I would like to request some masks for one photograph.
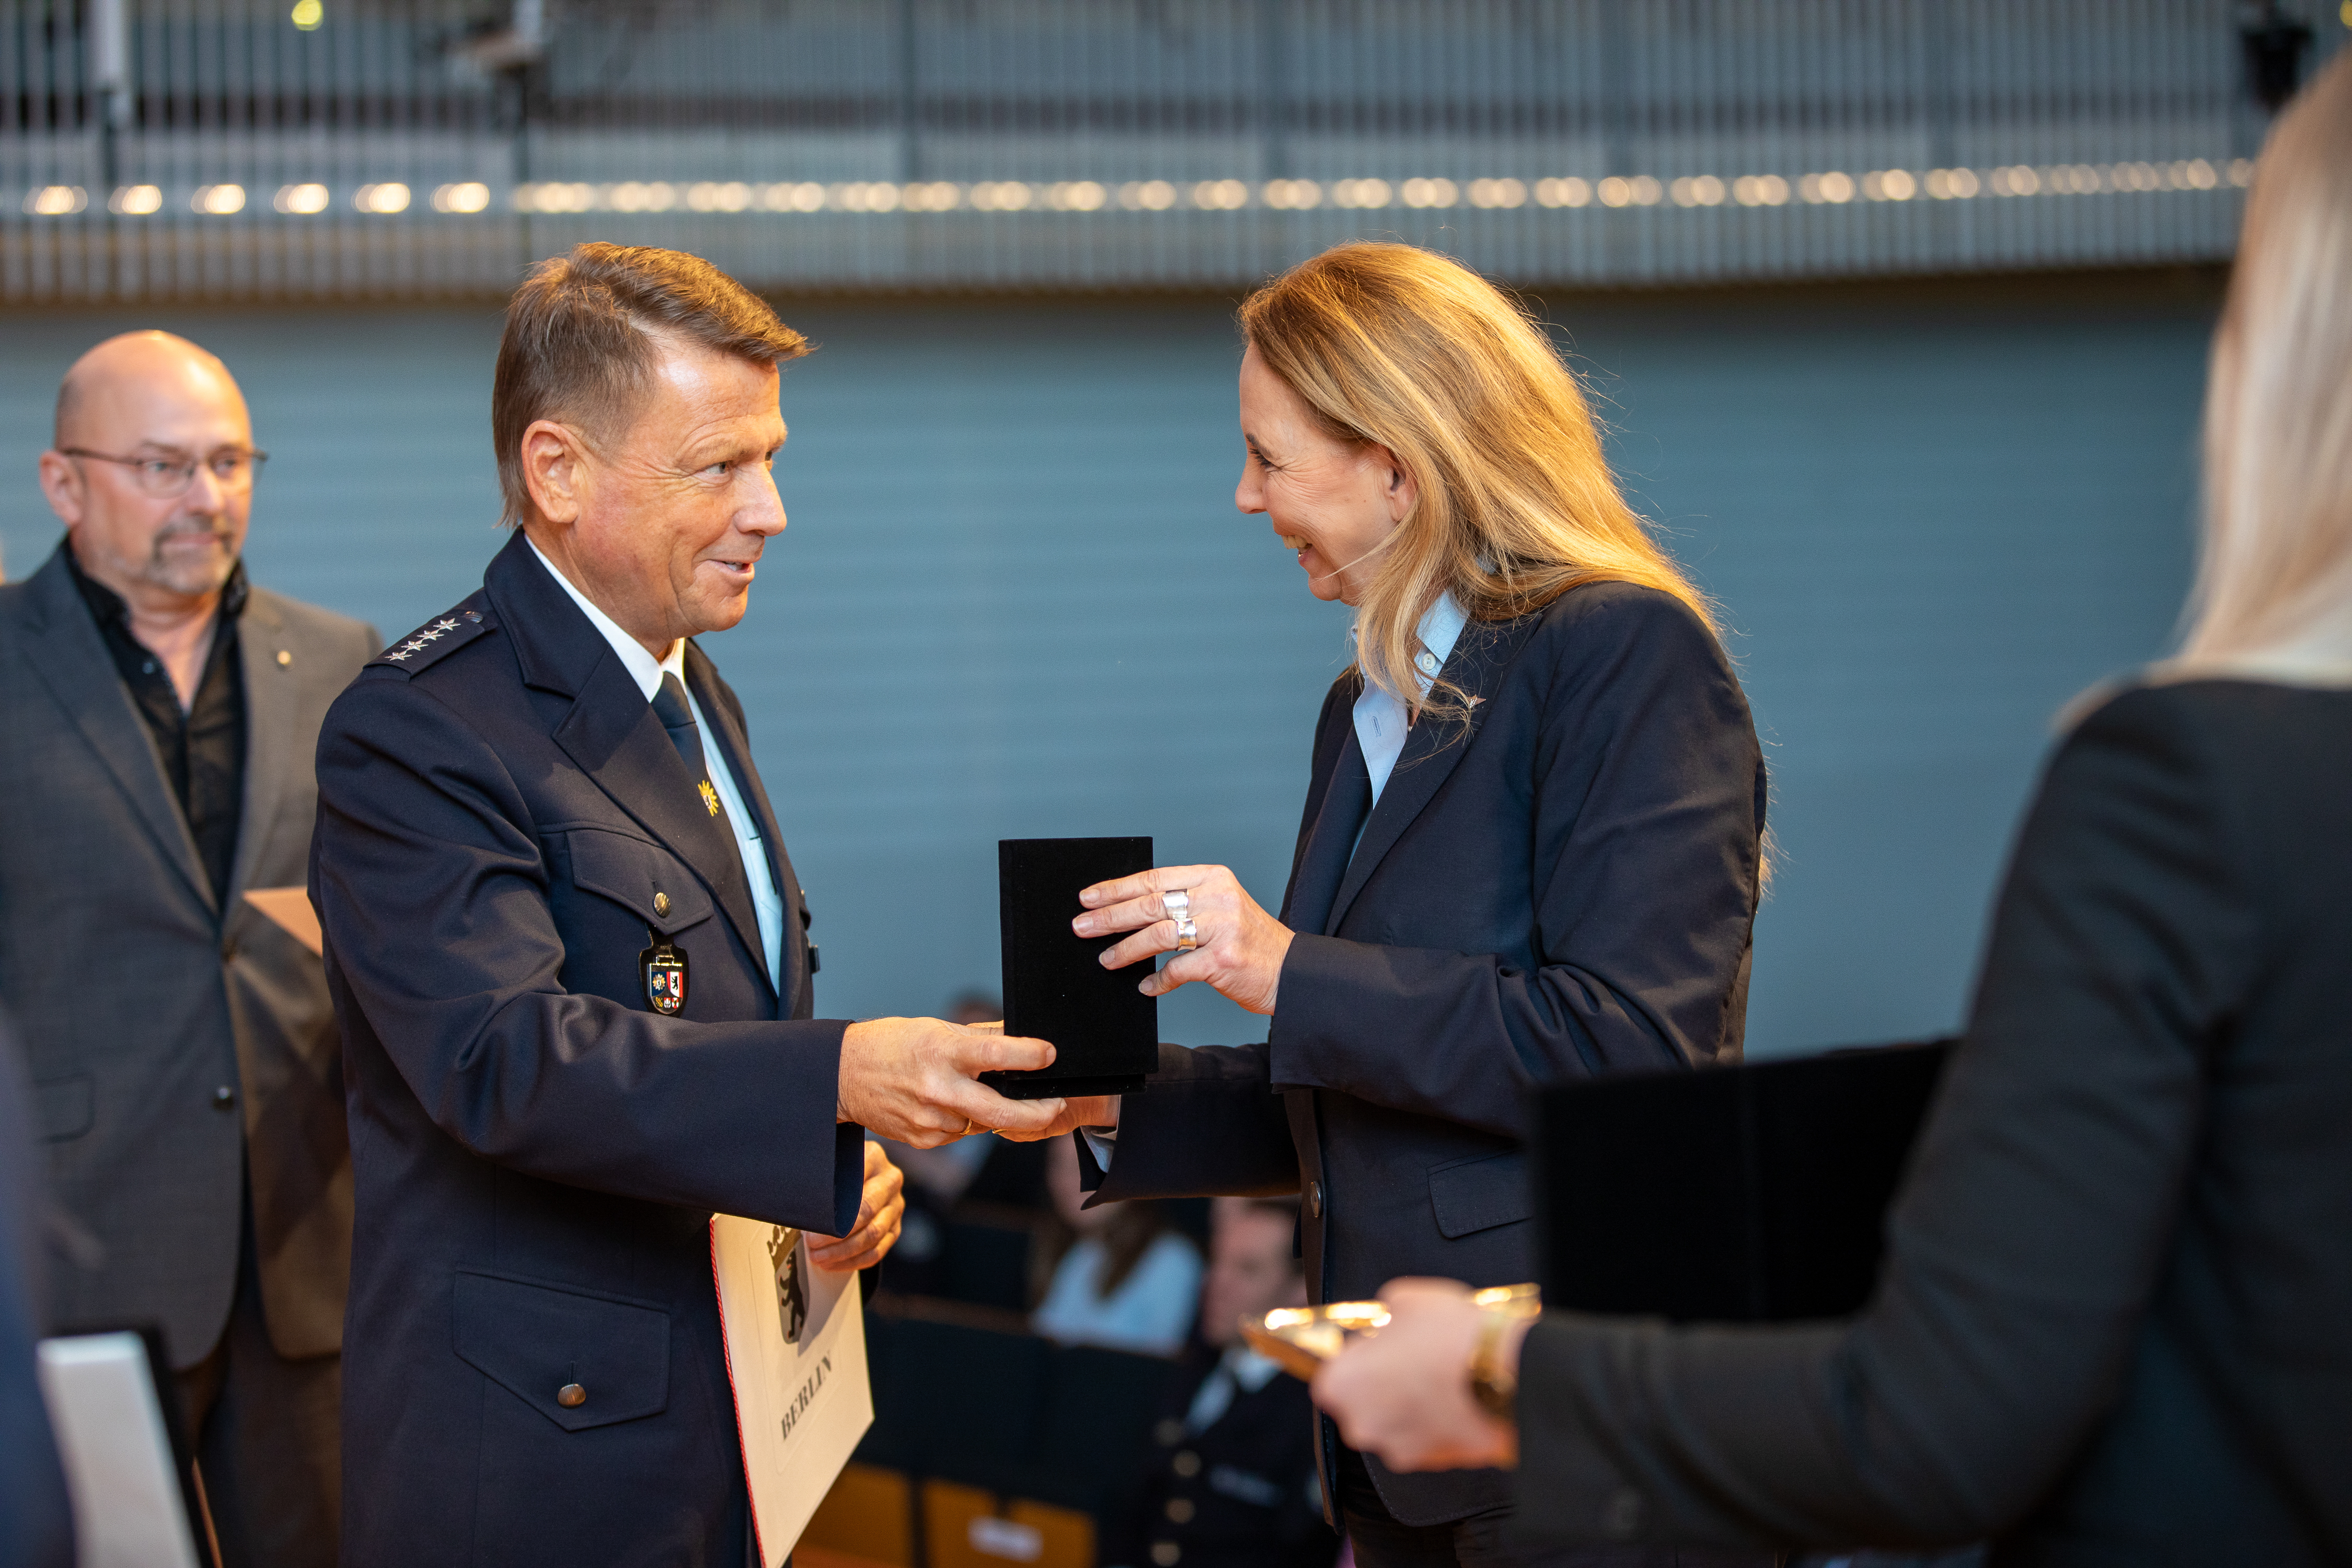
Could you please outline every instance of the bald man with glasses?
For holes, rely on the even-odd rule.
[[[55,1197],[100,1247],[50,1270],[53,1326],[160,1325],[183,1391],[226,1563],[333,1564],[339,1538],[340,1348],[349,1273],[352,1182],[339,1047],[320,961],[244,900],[247,890],[304,883],[315,805],[314,751],[327,706],[382,645],[371,627],[249,585],[241,561],[261,453],[238,386],[219,360],[184,339],[148,331],[110,338],[77,361],[60,387],[54,447],[39,458],[39,484],[67,534],[47,563],[0,598],[0,994],[20,1022]]]

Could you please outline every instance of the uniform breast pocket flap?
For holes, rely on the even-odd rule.
[[[1532,1214],[1532,1195],[1528,1187],[1526,1157],[1519,1150],[1454,1162],[1432,1169],[1429,1177],[1433,1212],[1441,1234],[1451,1240],[1481,1230],[1529,1219]]]
[[[455,1349],[458,1356],[560,1426],[574,1432],[640,1418],[667,1408],[671,1315],[659,1308],[552,1286],[461,1271],[455,1278]]]
[[[714,906],[707,889],[679,858],[651,842],[623,834],[597,829],[575,829],[566,834],[575,885],[625,906],[652,929],[665,935],[680,931],[711,916]]]

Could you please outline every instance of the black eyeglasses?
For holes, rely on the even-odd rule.
[[[131,457],[114,455],[77,447],[59,447],[59,454],[113,463],[131,468],[134,483],[143,493],[161,500],[183,495],[193,484],[199,466],[209,469],[224,491],[241,492],[250,489],[268,455],[257,449],[221,448],[204,458],[151,456]]]

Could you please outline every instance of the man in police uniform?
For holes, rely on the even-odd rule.
[[[845,1270],[877,1260],[898,1233],[899,1178],[863,1130],[927,1147],[977,1128],[1042,1129],[1062,1102],[1012,1103],[973,1080],[985,1069],[1045,1066],[1052,1047],[927,1020],[814,1021],[806,909],[751,755],[740,705],[691,637],[740,620],[763,543],[785,526],[769,464],[784,439],[777,365],[806,346],[767,306],[705,262],[672,252],[589,244],[538,267],[509,304],[491,416],[512,538],[491,563],[480,590],[372,662],[327,717],[311,877],[345,1047],[358,1211],[345,1363],[345,1564],[742,1563],[752,1540],[707,1237],[714,1210],[809,1230],[815,1266]]]
[[[1128,1528],[1112,1531],[1104,1561],[1119,1568],[1331,1568],[1340,1540],[1325,1521],[1314,1455],[1315,1419],[1307,1388],[1240,1342],[1238,1320],[1307,1300],[1300,1261],[1292,1255],[1298,1213],[1296,1200],[1216,1199],[1209,1268],[1202,1286],[1199,1341],[1183,1356],[1155,1428],[1151,1467]]]

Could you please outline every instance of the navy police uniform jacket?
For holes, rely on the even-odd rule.
[[[1576,588],[1518,620],[1465,626],[1443,673],[1474,700],[1468,725],[1415,722],[1376,806],[1351,714],[1361,684],[1351,671],[1330,689],[1316,733],[1312,777],[1281,920],[1293,930],[1266,1043],[1232,1047],[1165,1046],[1149,1093],[1127,1097],[1108,1179],[1080,1160],[1102,1198],[1299,1192],[1307,1282],[1315,1301],[1367,1299],[1397,1276],[1444,1276],[1484,1288],[1537,1278],[1525,1139],[1536,1085],[1609,1073],[1682,1070],[1738,1058],[1742,1042],[1767,780],[1747,700],[1719,642],[1681,601],[1651,588],[1604,581]],[[1508,1479],[1494,1469],[1394,1475],[1371,1459],[1367,1466],[1390,1515],[1410,1525],[1433,1525],[1507,1505]],[[1328,1422],[1320,1459],[1335,1458]]]
[[[748,1509],[709,1254],[708,1219],[715,1210],[837,1236],[854,1224],[861,1186],[861,1130],[835,1124],[842,1022],[814,1021],[805,907],[750,754],[740,704],[698,647],[685,660],[712,766],[728,765],[758,824],[785,912],[780,987],[770,982],[738,848],[624,664],[518,534],[490,563],[481,590],[367,666],[329,712],[320,740],[310,888],[325,929],[327,970],[345,1052],[357,1214],[343,1373],[345,1564],[741,1564]],[[664,939],[688,954],[688,995],[675,1017],[651,1007],[639,954]]]
[[[1192,1428],[1187,1415],[1204,1382],[1218,1373],[1221,1352],[1197,1342],[1188,1348],[1168,1383],[1153,1427],[1152,1458],[1134,1509],[1108,1533],[1100,1561],[1116,1568],[1331,1568],[1340,1540],[1322,1516],[1315,1460],[1313,1408],[1307,1384],[1279,1372],[1254,1389],[1234,1384],[1230,1404],[1203,1427]]]

